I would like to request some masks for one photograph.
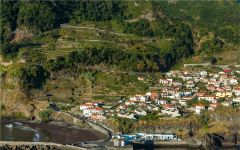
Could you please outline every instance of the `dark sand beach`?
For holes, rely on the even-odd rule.
[[[44,132],[48,135],[49,139],[48,143],[49,142],[52,142],[62,144],[72,144],[85,141],[91,141],[100,140],[106,138],[106,136],[102,133],[98,131],[91,129],[83,129],[74,127],[67,125],[60,125],[45,123],[37,123],[21,121],[17,121],[19,122],[32,128],[32,129],[39,130],[40,130]],[[9,123],[14,122],[12,121],[3,121]]]

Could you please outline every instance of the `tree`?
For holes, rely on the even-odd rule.
[[[141,19],[137,21],[132,23],[127,23],[124,28],[124,32],[127,33],[133,33],[141,36],[145,36],[152,37],[153,35],[153,30],[151,29],[149,21],[146,19]]]
[[[19,50],[19,48],[17,44],[16,43],[12,43],[6,42],[8,43],[5,43],[2,45],[0,53],[1,53],[1,54],[5,59],[14,58],[16,57]]]
[[[36,2],[23,2],[20,8],[17,21],[18,25],[24,25],[30,28],[31,29],[38,31],[46,31],[54,28],[57,24],[56,15],[52,8],[48,5],[46,3]]]
[[[140,72],[145,70],[145,65],[144,61],[139,61],[141,62],[137,64],[137,70],[140,71]]]
[[[207,127],[209,122],[210,118],[207,112],[206,111],[202,113],[200,117],[200,119],[201,125]]]
[[[73,14],[73,20],[77,22],[86,21],[108,21],[113,19],[117,19],[122,20],[124,16],[124,14],[123,12],[125,8],[122,2],[120,1],[112,1],[114,0],[108,1],[98,1],[87,0],[83,1],[77,1],[76,5],[77,7]]]
[[[212,65],[216,65],[217,63],[217,58],[213,56],[211,59],[211,63]]]
[[[1,10],[0,17],[1,26],[0,30],[0,34],[1,38],[0,39],[1,43],[8,41],[12,31],[14,31],[16,28],[17,23],[16,22],[18,15],[19,5],[19,1],[15,0],[9,1],[5,0],[1,0],[0,9]]]
[[[52,109],[49,109],[39,112],[39,116],[43,122],[44,121],[46,123],[51,121],[51,115],[53,111]]]
[[[49,75],[48,71],[43,68],[42,66],[34,65],[30,65],[23,68],[22,67],[21,72],[20,76],[22,88],[23,89],[28,91],[35,88],[41,88],[45,82],[47,78]]]

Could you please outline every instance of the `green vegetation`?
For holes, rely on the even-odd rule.
[[[155,121],[159,119],[159,118],[158,114],[154,113],[150,113],[145,116],[143,116],[139,119],[141,120],[148,121]]]
[[[5,110],[5,106],[1,104],[0,105],[0,111],[1,113]]]
[[[52,114],[53,110],[49,109],[45,110],[44,110],[40,112],[39,111],[39,115],[42,121],[47,122],[51,121],[51,117],[50,119],[51,115],[51,112]]]
[[[207,127],[210,121],[210,118],[208,112],[203,112],[202,114],[201,112],[200,121],[202,126]]]
[[[1,119],[10,119],[15,120],[13,119],[18,120],[16,119],[24,120],[28,118],[21,112],[15,111],[17,112],[11,112],[11,114],[9,115],[7,115],[2,112],[0,114]]]
[[[115,131],[120,131],[120,132],[128,134],[126,133],[133,133],[131,132],[135,131],[133,127],[133,125],[135,121],[130,119],[117,117],[115,118],[111,118],[109,121],[109,123],[113,123],[115,127],[113,127],[117,130]]]
[[[85,1],[79,1],[75,2],[76,4],[76,8],[73,14],[74,21],[78,23],[84,21],[105,21],[115,19],[123,19],[124,15],[123,17],[124,8],[125,8],[121,1],[94,1],[89,0]]]
[[[21,25],[30,26],[33,30],[37,30],[44,31],[54,28],[56,25],[56,17],[53,11],[47,4],[41,3],[36,3],[32,2],[34,3],[22,3],[22,6],[21,4],[18,16],[18,24]]]
[[[240,21],[239,16],[240,10],[240,6],[238,1],[230,0],[232,1],[225,1],[222,0],[218,1],[196,1],[198,2],[192,1],[176,1],[172,2],[164,1],[154,1],[154,5],[155,9],[162,11],[164,16],[175,18],[179,20],[183,20],[188,23],[195,28],[199,28],[203,35],[209,32],[213,32],[216,35],[228,40],[230,42],[239,43],[240,35],[239,25],[238,25]]]
[[[148,20],[146,19],[139,19],[141,20],[132,23],[128,23],[125,25],[124,32],[127,33],[132,33],[142,36],[146,36],[151,37],[153,36],[153,32],[150,26],[150,24]]]
[[[41,88],[45,82],[47,77],[48,77],[48,73],[42,66],[32,65],[28,65],[30,66],[26,66],[26,67],[21,69],[20,78],[22,82],[21,84],[23,89],[27,89],[28,90],[34,88]]]
[[[2,47],[0,53],[2,58],[7,61],[13,61],[12,65],[0,67],[4,80],[11,83],[4,83],[2,89],[18,90],[17,84],[11,82],[20,81],[20,89],[28,96],[45,95],[42,97],[33,97],[38,100],[47,99],[58,103],[63,102],[59,107],[63,110],[68,110],[86,100],[104,100],[105,104],[116,102],[121,97],[144,93],[152,86],[156,85],[155,81],[161,76],[160,72],[168,71],[181,63],[209,62],[213,64],[226,64],[238,60],[234,63],[240,63],[239,47],[240,31],[239,22],[240,6],[238,1],[233,0],[225,1],[177,1],[141,0],[119,1],[112,0],[94,1],[90,0],[72,1],[47,1],[1,0],[1,20],[0,39]],[[227,117],[240,113],[224,108],[220,108],[210,115],[204,112],[200,117],[194,116],[173,119],[163,118],[157,114],[150,113],[136,120],[109,117],[107,123],[117,131],[127,133],[141,131],[149,131],[175,128],[187,133],[188,125],[192,124],[197,134],[201,134],[205,131],[216,131],[213,124],[214,115],[223,120]],[[52,110],[48,109],[38,113],[43,122],[50,122]],[[32,37],[25,39],[14,35],[14,30],[31,33]],[[208,101],[188,100],[189,107],[198,104],[209,106]],[[15,112],[12,118],[24,118],[23,113]],[[21,58],[28,63],[16,62]],[[205,90],[206,86],[198,85],[201,90]],[[137,77],[143,77],[144,81],[139,81]],[[1,110],[8,109],[1,105]],[[61,24],[67,24],[73,26],[65,26]],[[220,125],[219,132],[222,129]]]
[[[181,63],[186,62],[211,61],[213,65],[225,62],[226,54],[230,54],[229,63],[233,58],[240,61],[237,47],[239,38],[239,3],[234,1],[195,2],[177,1],[140,1],[134,0],[125,2],[112,0],[108,1],[93,1],[89,0],[68,2],[64,1],[4,1],[1,1],[1,26],[1,56],[8,61],[14,60],[13,65],[8,66],[4,71],[8,75],[21,78],[21,87],[27,91],[31,90],[64,89],[71,88],[78,89],[79,93],[65,98],[71,101],[70,97],[77,101],[76,95],[84,97],[84,91],[94,91],[92,97],[106,97],[105,93],[110,93],[111,96],[131,94],[135,92],[142,92],[146,91],[148,86],[155,84],[150,82],[137,81],[137,76],[143,74],[149,77],[160,72],[168,71]],[[15,38],[12,33],[17,29],[30,32],[33,36],[27,39]],[[26,61],[26,64],[16,62],[21,58]],[[69,82],[70,78],[78,80],[78,83]],[[65,26],[59,26],[65,24],[75,25],[77,27]],[[196,61],[191,57],[202,57]],[[65,80],[61,78],[63,76],[69,78]]]
[[[75,68],[80,65],[81,66],[88,66],[104,64],[107,65],[112,66],[116,65],[120,69],[128,71],[157,71],[162,69],[160,65],[158,63],[160,59],[161,55],[148,53],[146,54],[139,53],[139,54],[129,52],[125,52],[117,49],[105,48],[100,49],[92,48],[87,50],[72,51],[67,58],[61,57],[59,57],[55,60],[51,60],[45,65],[52,71],[57,71],[62,69],[71,68]]]
[[[2,51],[1,49],[0,53],[3,57],[5,59],[12,59],[16,57],[18,53],[19,49],[18,45],[15,43],[11,43],[8,42],[4,43],[1,47]]]
[[[0,39],[1,43],[2,43],[9,40],[11,32],[14,31],[17,25],[17,19],[19,7],[19,5],[18,1],[1,1],[0,9],[1,11],[0,21],[1,21],[0,35]]]
[[[125,16],[130,19],[134,19],[140,16],[141,15],[145,15],[145,13],[150,13],[152,9],[152,5],[151,1],[136,0],[133,0],[129,1],[125,1],[125,2],[127,6],[126,11],[124,11]]]
[[[193,99],[188,101],[187,102],[188,107],[189,106],[193,106],[198,104],[205,105],[203,106],[208,107],[210,104],[210,102],[205,100],[201,100]]]
[[[17,1],[1,1],[1,22],[5,28],[1,30],[1,34],[2,32],[4,37],[5,33],[8,33],[7,30],[12,31],[18,26],[26,26],[30,29],[36,31],[46,31],[58,27],[62,23],[70,21],[76,22],[89,21],[105,21],[115,19],[123,19],[124,15],[125,6],[119,1],[99,1],[97,2],[89,0],[83,1],[73,1],[69,2],[59,1]]]
[[[219,52],[223,49],[224,43],[222,40],[216,37],[214,37],[214,38],[203,43],[199,51],[197,52],[202,53],[210,54],[215,52]]]

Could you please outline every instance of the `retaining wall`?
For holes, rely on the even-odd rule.
[[[0,141],[0,149],[10,150],[15,149],[23,150],[30,149],[28,150],[33,149],[40,149],[49,150],[47,149],[56,150],[87,150],[86,148],[82,148],[69,145],[65,145],[59,144],[48,142],[18,142],[4,141]]]
[[[110,133],[106,130],[106,129],[99,125],[97,125],[97,124],[90,121],[87,121],[87,122],[90,126],[96,130],[97,130],[107,135]]]

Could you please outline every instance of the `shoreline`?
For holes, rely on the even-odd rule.
[[[103,139],[107,137],[102,133],[93,129],[82,128],[76,127],[78,126],[69,125],[63,122],[58,122],[42,123],[37,121],[19,120],[1,120],[0,122],[7,123],[18,122],[28,126],[34,129],[40,129],[44,132],[46,132],[49,136],[49,142],[60,144],[70,144],[70,145],[81,142],[88,141],[95,141]]]

